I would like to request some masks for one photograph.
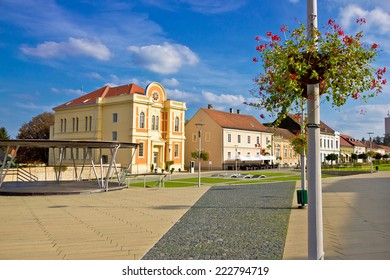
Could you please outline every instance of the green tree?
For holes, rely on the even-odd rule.
[[[368,157],[373,158],[374,158],[376,154],[377,153],[373,151],[369,151],[366,153]]]
[[[382,157],[383,157],[381,153],[376,153],[374,157],[377,161],[378,160],[382,159]]]
[[[378,136],[377,136],[375,137],[374,137],[372,141],[374,142],[372,143],[375,143],[379,145],[382,145],[383,144],[382,137]]]
[[[383,142],[384,145],[390,146],[390,134],[386,134],[384,137]]]
[[[50,112],[46,112],[33,117],[28,123],[24,123],[19,130],[17,137],[17,139],[50,139],[50,127],[54,122],[54,114]],[[21,163],[48,163],[48,156],[49,152],[47,148],[36,148],[24,147],[19,149],[17,157],[17,161]]]
[[[353,162],[356,162],[358,158],[358,155],[354,153],[351,154],[351,160],[352,158]]]
[[[204,161],[210,160],[209,159],[209,153],[204,151],[201,151],[200,156],[200,158]],[[191,152],[191,157],[194,159],[198,159],[198,151],[194,151],[196,152]]]
[[[334,153],[330,153],[332,154],[328,154],[325,158],[327,161],[331,161],[331,166],[333,166],[333,161],[337,161],[338,157],[338,155]]]
[[[9,140],[10,138],[10,137],[5,127],[0,127],[0,140]],[[4,148],[6,147],[1,147],[0,145],[0,149],[4,151]]]
[[[368,159],[368,155],[363,153],[364,154],[359,154],[358,157],[360,159],[367,160]]]

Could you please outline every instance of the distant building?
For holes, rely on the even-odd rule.
[[[386,135],[390,135],[390,111],[385,119],[385,133]]]
[[[202,169],[234,169],[236,161],[250,165],[250,162],[256,163],[265,161],[260,158],[266,158],[262,156],[272,156],[272,133],[252,115],[241,114],[239,110],[235,111],[231,108],[229,112],[214,110],[211,104],[206,108],[202,108],[198,110],[185,126],[186,134],[185,162],[186,168],[190,168],[190,161],[198,162],[190,156],[192,152],[197,152],[199,143],[197,124],[203,124],[201,127],[201,150],[209,153],[209,162],[202,162]]]
[[[366,145],[360,141],[355,139],[351,136],[343,134],[340,136],[346,141],[353,146],[353,150],[352,153],[357,154],[357,155],[366,153],[367,151]]]
[[[350,138],[350,136],[344,134],[340,134],[340,161],[344,163],[347,163],[352,161],[351,154],[355,153],[354,152],[354,145],[346,139]]]
[[[270,132],[273,132],[273,154],[276,158],[277,162],[284,166],[298,166],[300,159],[300,155],[295,152],[291,142],[292,139],[295,135],[291,133],[288,129],[278,128],[273,129],[271,128]]]
[[[145,89],[137,85],[132,84],[114,87],[105,86],[54,108],[55,114],[55,122],[51,132],[51,139],[60,140],[85,140],[130,142],[139,144],[138,149],[132,163],[132,173],[149,172],[153,169],[163,170],[167,161],[172,161],[175,169],[184,168],[184,152],[185,136],[184,129],[186,105],[182,102],[167,99],[164,87],[160,83],[152,82]],[[116,161],[126,167],[130,164],[131,156],[130,152],[120,149],[117,154]],[[76,150],[76,154],[72,156],[79,162],[83,161],[83,151]],[[103,151],[103,161],[108,162],[111,156],[109,151]],[[64,163],[71,164],[71,156],[69,150],[66,154]],[[53,152],[50,157],[53,163]],[[97,160],[99,155],[95,155]]]
[[[320,125],[320,152],[321,162],[326,162],[325,157],[330,154],[336,154],[340,157],[340,132],[335,131],[323,122],[321,120]],[[301,128],[300,127],[301,119],[301,115],[288,114],[287,117],[282,120],[278,127],[288,129],[291,133],[295,134],[300,133]]]

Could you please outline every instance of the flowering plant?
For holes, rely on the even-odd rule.
[[[307,84],[320,84],[320,93],[334,106],[339,107],[345,104],[348,98],[367,100],[367,98],[376,96],[387,82],[383,77],[387,67],[375,69],[372,65],[379,51],[378,44],[368,44],[362,42],[363,30],[351,36],[346,35],[340,26],[330,18],[324,32],[314,28],[312,37],[306,37],[306,28],[303,24],[291,31],[284,25],[280,30],[284,35],[284,40],[277,34],[268,31],[262,44],[259,35],[254,39],[259,42],[255,49],[259,52],[259,57],[252,58],[254,62],[263,61],[263,71],[254,80],[256,84],[256,90],[251,91],[252,95],[259,98],[260,103],[252,103],[248,105],[264,108],[273,115],[278,115],[278,120],[282,120],[289,111],[302,103],[302,99],[307,97]],[[355,23],[362,25],[367,21],[360,17]]]

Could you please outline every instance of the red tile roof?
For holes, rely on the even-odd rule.
[[[241,114],[225,112],[211,109],[201,108],[205,113],[223,128],[229,128],[242,130],[257,131],[261,131],[265,132],[269,130],[262,124],[254,117],[250,115]]]
[[[345,139],[343,138],[345,137],[340,137],[340,146],[349,147],[353,147],[353,146],[350,142]]]
[[[88,105],[96,103],[97,98],[105,98],[127,94],[144,94],[145,90],[141,87],[135,84],[124,85],[115,87],[111,87],[107,85],[94,91],[81,96],[73,100],[67,102],[52,109],[54,110],[76,106]]]

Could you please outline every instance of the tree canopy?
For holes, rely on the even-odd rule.
[[[28,123],[24,123],[19,130],[17,137],[17,139],[50,139],[50,127],[54,122],[54,113],[46,112],[33,117]],[[18,152],[17,162],[22,163],[48,163],[48,149],[42,148],[29,148],[20,148]]]

